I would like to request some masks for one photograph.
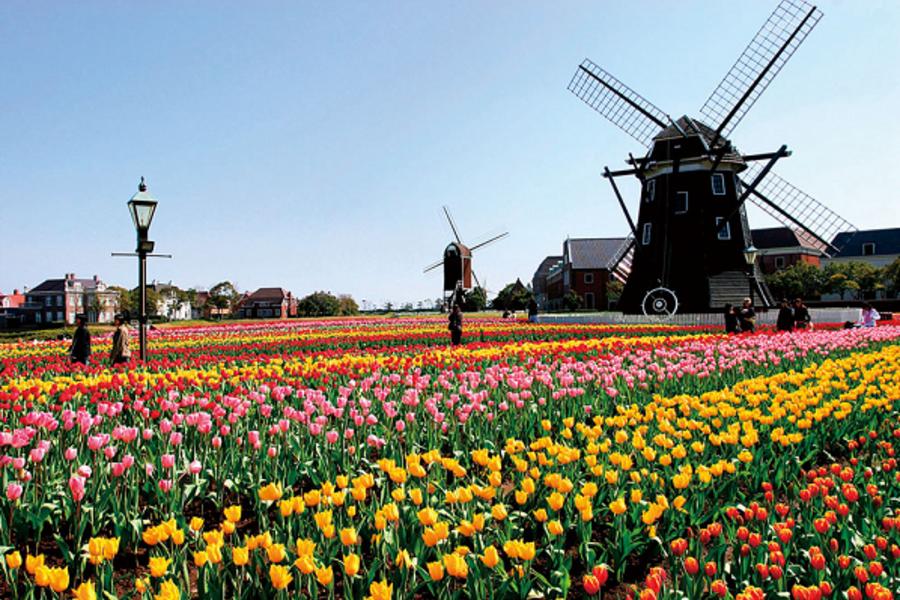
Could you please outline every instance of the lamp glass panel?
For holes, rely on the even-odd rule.
[[[129,203],[131,206],[132,217],[136,228],[145,230],[149,228],[155,212],[156,206],[156,202],[133,201]]]

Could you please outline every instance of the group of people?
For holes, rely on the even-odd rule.
[[[76,327],[69,350],[70,362],[88,365],[92,353],[91,344],[91,337],[87,327],[87,316],[83,314],[77,314],[75,318]],[[130,342],[130,331],[122,314],[116,314],[114,318],[115,328],[109,358],[110,365],[114,365],[126,363],[130,360],[131,355]]]
[[[812,323],[809,310],[800,298],[796,298],[791,304],[786,298],[781,301],[776,326],[777,331],[787,331],[811,329]],[[725,305],[724,312],[726,333],[733,334],[752,332],[756,330],[756,313],[750,298],[745,298],[740,309],[730,304]]]
[[[809,309],[799,297],[791,302],[787,299],[782,299],[779,305],[779,310],[776,321],[776,330],[783,332],[812,329],[813,325]],[[732,334],[755,331],[756,313],[749,298],[744,298],[741,308],[737,308],[730,304],[726,304],[724,309],[725,327],[727,333]],[[881,315],[870,303],[864,303],[860,319],[855,323],[851,321],[844,324],[845,328],[868,327],[875,327]]]

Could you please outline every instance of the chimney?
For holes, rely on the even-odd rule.
[[[99,276],[95,274],[94,276],[93,274],[93,279],[94,283],[99,283]]]
[[[19,289],[14,289],[13,291],[13,295],[19,295]]]

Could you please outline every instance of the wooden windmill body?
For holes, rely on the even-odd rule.
[[[448,209],[445,205],[443,211],[455,238],[445,248],[441,259],[426,267],[423,272],[427,273],[439,267],[443,268],[443,284],[442,295],[445,306],[451,306],[461,300],[464,294],[474,289],[473,280],[480,287],[482,287],[473,269],[472,262],[473,253],[477,250],[508,236],[508,232],[501,233],[470,247],[462,242],[455,223]]]
[[[856,230],[849,222],[770,171],[777,161],[791,154],[784,145],[774,152],[742,155],[727,137],[820,19],[823,13],[804,0],[782,0],[700,110],[700,120],[684,116],[675,120],[593,62],[584,60],[568,87],[575,95],[649,149],[640,159],[629,154],[627,170],[603,169],[632,232],[613,264],[613,273],[626,282],[618,307],[625,312],[665,315],[677,312],[706,312],[720,309],[724,303],[738,303],[746,295],[755,296],[765,306],[773,301],[753,260],[755,253],[744,204],[749,201],[797,232],[803,241],[826,256],[837,251],[833,241],[838,232]],[[637,222],[633,219],[614,179],[623,176],[636,176],[641,187]]]

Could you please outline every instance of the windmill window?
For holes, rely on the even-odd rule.
[[[725,222],[724,228],[719,229],[725,219],[724,217],[716,217],[717,238],[720,240],[731,240],[730,223]]]
[[[674,214],[684,214],[688,212],[688,192],[677,192],[676,195],[674,207]]]
[[[782,269],[786,266],[786,262],[784,257],[775,257],[775,261],[774,261],[776,269]]]
[[[871,242],[867,243],[862,243],[862,256],[871,256],[875,255],[875,243]]]
[[[643,227],[642,234],[642,245],[649,245],[651,238],[651,233],[652,223],[645,223]]]
[[[646,202],[653,202],[655,195],[655,179],[652,179],[647,182],[646,191]]]
[[[714,173],[711,178],[712,186],[712,191],[713,195],[721,196],[726,194],[725,185],[725,179],[723,174],[719,173]]]

